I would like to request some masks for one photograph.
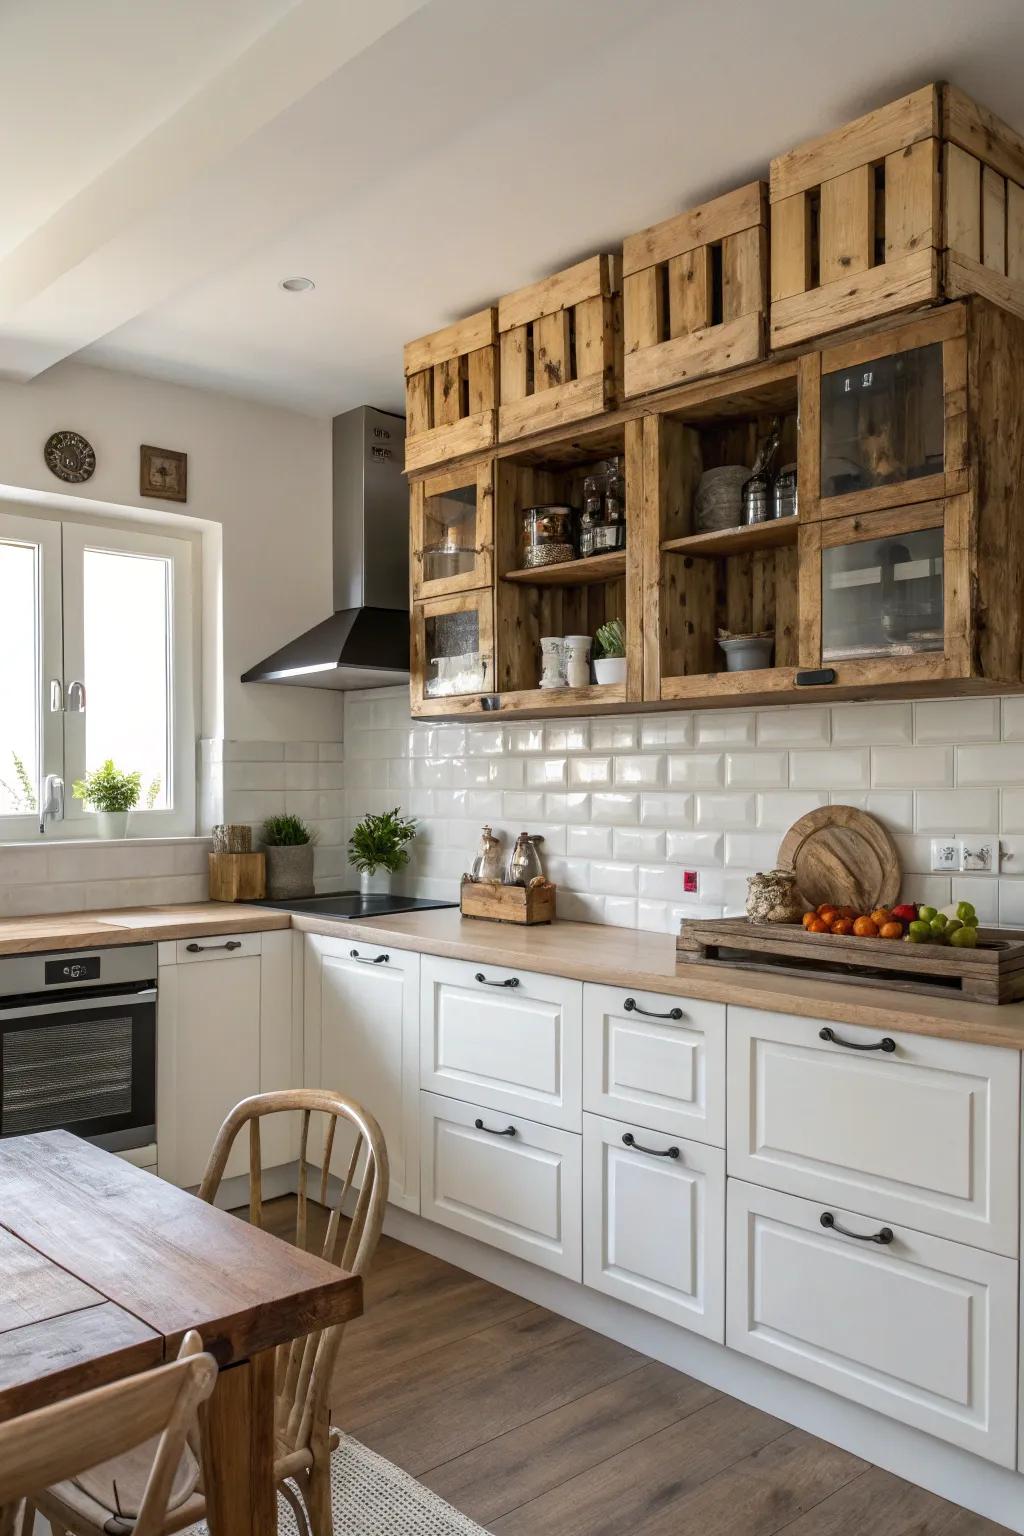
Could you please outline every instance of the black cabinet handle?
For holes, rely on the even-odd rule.
[[[503,1129],[495,1129],[487,1126],[481,1118],[477,1118],[474,1123],[476,1129],[484,1131],[492,1135],[506,1137],[513,1137],[517,1134],[516,1129],[513,1125],[509,1125]]]
[[[680,1148],[674,1145],[664,1150],[658,1150],[638,1143],[631,1132],[625,1132],[622,1137],[623,1144],[630,1149],[652,1156],[669,1158],[674,1160],[680,1157]]]
[[[232,940],[219,944],[201,944],[194,942],[188,943],[186,947],[187,952],[194,953],[217,950],[233,951],[242,948],[242,942],[237,940]]]
[[[825,1228],[857,1240],[883,1245],[891,1244],[894,1239],[894,1234],[891,1228],[884,1226],[876,1233],[866,1234],[860,1234],[852,1231],[840,1225],[831,1211],[824,1211],[820,1217],[820,1225]]]
[[[864,1044],[850,1041],[839,1036],[831,1028],[826,1026],[819,1031],[819,1038],[824,1041],[834,1043],[847,1049],[858,1051],[881,1051],[885,1053],[893,1053],[896,1049],[896,1042],[890,1037],[883,1037],[880,1041],[869,1044]]]
[[[520,984],[519,978],[512,977],[499,981],[488,980],[482,971],[475,974],[475,980],[479,983],[494,987],[517,988]]]
[[[683,1016],[683,1010],[679,1007],[674,1007],[667,1012],[660,1013],[647,1010],[639,1006],[635,999],[627,996],[623,1005],[625,1011],[630,1012],[634,1011],[643,1016],[656,1019],[680,1020]]]
[[[389,963],[390,957],[387,953],[381,954],[375,957],[363,957],[356,949],[350,950],[350,958],[365,964],[379,965]]]

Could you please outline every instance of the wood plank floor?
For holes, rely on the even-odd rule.
[[[384,1237],[366,1287],[367,1314],[346,1331],[336,1381],[334,1422],[417,1477],[484,1527],[503,1536],[768,1536],[784,1530],[788,1536],[999,1536],[1004,1530],[798,1429],[429,1255]],[[288,1237],[295,1206],[290,1196],[268,1208],[271,1228]]]

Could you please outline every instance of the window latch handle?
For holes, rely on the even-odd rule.
[[[67,711],[73,713],[81,713],[86,711],[86,688],[84,682],[80,680],[73,680],[67,687]]]
[[[64,692],[61,678],[52,678],[49,683],[50,702],[49,707],[51,713],[62,713],[64,708]]]

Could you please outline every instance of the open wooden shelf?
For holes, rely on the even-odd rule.
[[[661,551],[694,555],[727,556],[748,551],[793,546],[797,543],[799,519],[796,515],[755,524],[672,538],[662,541]]]
[[[508,571],[502,580],[523,584],[550,587],[570,587],[595,584],[623,577],[626,571],[626,550],[622,549],[584,558],[579,558],[551,565]]]

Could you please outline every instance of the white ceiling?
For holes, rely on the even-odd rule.
[[[931,79],[950,78],[1023,129],[1024,5],[1012,0],[717,0],[215,0],[39,0],[9,9],[0,3],[0,374],[28,380],[68,356],[331,415],[363,401],[401,410],[401,344],[656,219],[764,172],[771,155]],[[314,278],[315,292],[287,295],[277,283],[295,273]]]

